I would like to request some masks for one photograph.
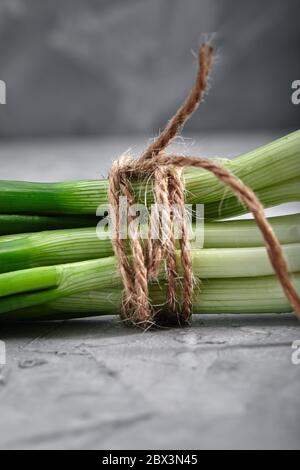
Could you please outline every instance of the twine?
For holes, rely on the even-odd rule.
[[[213,61],[213,48],[205,42],[199,49],[198,58],[198,69],[195,83],[186,100],[169,122],[164,130],[138,160],[123,157],[113,163],[109,179],[109,201],[115,217],[115,235],[113,239],[113,245],[124,287],[121,318],[125,322],[145,329],[162,322],[182,324],[189,323],[192,313],[194,283],[188,233],[188,226],[184,203],[184,184],[181,177],[182,169],[187,166],[201,168],[211,172],[225,185],[229,186],[242,203],[246,205],[252,213],[263,236],[270,260],[286,296],[300,320],[300,300],[290,281],[287,264],[280,244],[273,230],[265,216],[263,207],[254,192],[229,171],[215,162],[208,159],[189,156],[167,155],[165,149],[182,128],[185,123],[198,107],[203,99],[209,74]],[[130,208],[135,202],[134,193],[130,183],[131,178],[140,178],[146,176],[152,178],[155,202],[163,207],[159,227],[160,237],[152,239],[150,222],[148,239],[142,245],[138,224],[134,224],[129,239],[131,253],[128,254],[127,243],[121,236],[120,216],[119,212],[120,196],[126,196],[128,205],[128,223],[134,222],[134,217],[130,212]],[[167,285],[167,310],[156,311],[149,300],[149,282],[156,278],[163,260],[165,262]],[[178,207],[182,233],[179,241],[181,254],[182,280],[178,277],[174,231],[174,215],[171,208],[175,203]],[[182,301],[181,306],[176,296],[178,282],[182,282]]]

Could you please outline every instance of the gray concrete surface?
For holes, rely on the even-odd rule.
[[[5,341],[7,349],[7,364],[0,367],[0,448],[54,449],[181,448],[300,448],[300,366],[293,365],[291,359],[293,341],[300,340],[299,324],[293,315],[213,316],[195,316],[192,327],[184,329],[167,329],[145,333],[125,328],[116,317],[95,318],[62,322],[1,326],[0,340]],[[1,178],[47,180],[81,177],[94,178],[105,172],[111,160],[134,143],[136,151],[144,145],[142,141],[115,138],[91,141],[28,142],[0,146]],[[279,136],[268,134],[254,135],[213,135],[186,141],[194,153],[234,155]],[[299,210],[299,205],[294,204],[276,211]]]

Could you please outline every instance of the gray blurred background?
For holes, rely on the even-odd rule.
[[[211,78],[211,89],[204,105],[187,127],[187,132],[253,130],[292,130],[298,128],[300,108],[291,103],[291,81],[300,78],[300,0],[254,0],[250,2],[238,0],[47,0],[0,0],[0,79],[7,83],[7,105],[0,105],[0,136],[1,140],[29,137],[81,136],[90,135],[143,133],[150,137],[156,134],[184,97],[193,80],[196,62],[193,53],[206,34],[215,33],[214,43],[218,50],[218,60]]]

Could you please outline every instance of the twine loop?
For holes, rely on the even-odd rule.
[[[192,313],[194,282],[189,240],[188,220],[185,208],[184,183],[181,175],[183,168],[188,166],[207,170],[214,174],[223,184],[228,186],[239,199],[252,213],[263,236],[271,263],[286,295],[297,316],[300,320],[300,300],[290,281],[287,264],[280,244],[273,230],[265,216],[263,207],[254,192],[229,171],[217,163],[205,158],[189,156],[169,155],[164,152],[166,148],[182,128],[185,123],[196,110],[203,99],[207,84],[209,74],[213,61],[213,48],[205,42],[199,49],[198,58],[198,70],[195,83],[186,100],[169,122],[164,130],[158,137],[137,160],[127,157],[123,157],[113,163],[109,178],[109,202],[114,214],[115,224],[115,235],[113,239],[113,245],[124,287],[121,317],[124,322],[146,329],[159,323],[171,323],[184,324],[189,323]],[[152,238],[150,221],[148,238],[143,243],[140,237],[138,224],[132,224],[135,218],[131,213],[130,209],[135,203],[134,191],[131,185],[132,179],[146,178],[151,178],[152,182],[155,202],[163,209],[159,221],[159,237]],[[156,278],[161,267],[163,260],[165,264],[167,287],[166,309],[156,311],[151,303],[149,293],[149,283]],[[128,206],[127,222],[133,227],[129,238],[130,248],[129,253],[126,240],[121,237],[120,197],[126,197]],[[181,234],[179,241],[182,279],[178,275],[174,229],[174,204],[180,210],[175,216],[180,218]],[[182,302],[178,302],[177,295],[179,281],[182,285]]]

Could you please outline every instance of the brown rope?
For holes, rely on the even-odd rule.
[[[167,300],[168,310],[163,316],[163,320],[180,322],[189,322],[192,312],[193,288],[193,273],[189,245],[187,220],[184,204],[184,187],[181,176],[182,169],[187,166],[201,168],[211,172],[224,184],[228,186],[251,211],[263,236],[271,263],[286,295],[298,318],[300,319],[300,300],[291,283],[285,258],[279,242],[264,214],[263,206],[250,188],[245,185],[234,175],[218,164],[208,159],[188,156],[166,155],[164,151],[202,101],[207,84],[210,69],[213,62],[213,50],[210,45],[204,44],[199,48],[197,78],[194,86],[183,104],[167,125],[165,129],[138,160],[122,158],[114,163],[110,174],[109,199],[115,219],[115,234],[113,244],[124,285],[123,307],[121,316],[124,321],[146,328],[157,323],[158,312],[154,311],[149,299],[148,282],[157,276],[162,260],[165,260],[167,284]],[[131,257],[127,256],[126,244],[121,235],[119,208],[119,196],[126,196],[129,208],[128,223],[134,222],[134,218],[130,213],[130,208],[134,203],[134,194],[130,184],[130,177],[143,177],[147,175],[153,179],[155,201],[161,209],[159,216],[159,238],[153,239],[151,235],[152,225],[150,220],[149,236],[143,247],[140,239],[138,225],[134,224],[130,237]],[[181,261],[183,276],[183,299],[181,309],[176,297],[177,287],[179,279],[177,271],[175,238],[174,233],[174,215],[171,208],[175,205],[179,208],[179,214],[175,214],[180,220],[182,231],[180,241]]]

